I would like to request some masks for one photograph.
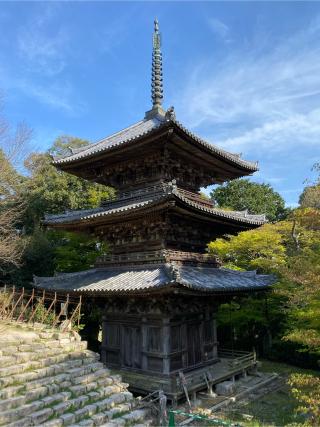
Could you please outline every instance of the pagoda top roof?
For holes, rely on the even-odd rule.
[[[166,112],[162,105],[163,99],[163,79],[162,66],[161,35],[159,31],[159,23],[155,19],[152,43],[153,48],[152,54],[151,96],[152,106],[150,110],[145,113],[145,118],[136,123],[98,141],[79,148],[70,148],[64,153],[58,157],[53,157],[53,163],[57,168],[64,170],[77,176],[107,185],[111,185],[117,187],[114,182],[109,182],[104,175],[104,168],[110,168],[113,163],[117,164],[132,158],[140,157],[141,153],[145,153],[147,149],[151,151],[155,150],[163,144],[174,149],[180,155],[193,159],[198,166],[201,160],[205,166],[206,170],[213,171],[212,182],[208,183],[208,178],[204,181],[207,185],[241,177],[252,174],[258,170],[258,163],[242,159],[240,154],[232,153],[206,141],[189,130],[176,119],[174,108],[170,107]],[[155,144],[156,140],[161,144]]]
[[[242,292],[265,290],[276,281],[273,275],[260,275],[253,271],[237,271],[225,268],[217,268],[179,264],[172,262],[158,264],[110,267],[106,268],[97,268],[75,273],[65,273],[50,277],[40,277],[34,276],[34,285],[42,289],[68,292],[83,293],[89,295],[140,295],[145,295],[179,288],[183,291],[188,291],[206,294],[214,294]]]
[[[216,208],[212,202],[201,198],[201,196],[182,189],[176,186],[174,182],[170,182],[145,188],[141,190],[129,192],[125,194],[120,198],[107,202],[103,206],[92,209],[67,211],[60,214],[46,215],[42,224],[52,226],[79,224],[89,224],[94,221],[103,219],[105,217],[115,216],[135,211],[140,211],[149,208],[155,208],[170,200],[175,200],[183,204],[185,207],[190,208],[207,215],[217,220],[231,223],[246,227],[251,227],[263,225],[266,221],[265,215],[248,214],[248,211],[232,211]]]
[[[170,129],[175,130],[183,134],[201,149],[206,149],[212,155],[228,162],[237,167],[245,170],[249,174],[258,170],[258,163],[242,159],[239,154],[232,153],[206,141],[190,131],[177,120],[171,107],[166,113],[161,109],[154,110],[149,112],[144,119],[124,129],[98,141],[92,144],[78,148],[70,148],[69,152],[59,157],[54,157],[53,164],[59,167],[67,166],[98,157],[102,155],[106,154],[110,151],[134,144],[139,140],[146,137],[154,135],[161,131]]]

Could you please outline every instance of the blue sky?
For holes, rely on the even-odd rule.
[[[33,147],[39,150],[46,150],[58,135],[67,134],[94,141],[140,120],[151,106],[150,95],[151,45],[154,16],[158,17],[162,36],[164,71],[164,107],[174,105],[178,120],[202,137],[233,152],[242,153],[244,158],[259,161],[260,170],[252,179],[256,181],[270,183],[285,199],[288,205],[296,205],[306,178],[312,179],[311,167],[320,157],[320,3],[314,2],[130,2],[0,2],[0,88],[5,97],[5,112],[11,123],[24,121],[34,130]]]

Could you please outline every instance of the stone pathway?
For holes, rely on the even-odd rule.
[[[82,341],[78,334],[69,332],[63,333],[47,329],[40,325],[36,325],[32,329],[23,324],[18,326],[12,323],[5,324],[0,321],[0,426],[15,427],[41,426],[45,427],[76,426],[105,426],[109,427],[124,426],[148,426],[152,423],[147,420],[148,414],[147,409],[135,409],[135,401],[131,393],[127,391],[128,384],[122,383],[120,375],[114,375],[99,362],[99,355],[87,349],[87,343]]]

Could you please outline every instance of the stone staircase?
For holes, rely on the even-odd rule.
[[[127,389],[128,384],[122,383],[120,375],[114,375],[99,362],[99,355],[87,349],[87,343],[81,340],[77,333],[69,332],[63,333],[48,329],[41,325],[36,325],[31,328],[24,324],[4,323],[0,322],[0,426],[13,427],[42,426],[46,427],[75,426],[106,426],[110,427],[123,426],[148,426],[152,424],[147,418],[149,412],[145,409],[137,409],[132,395]]]

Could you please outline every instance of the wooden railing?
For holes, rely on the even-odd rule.
[[[59,327],[62,332],[71,329],[79,330],[81,315],[81,295],[78,297],[72,297],[68,294],[64,294],[60,295],[55,292],[45,291],[40,291],[35,289],[29,290],[22,288],[3,286],[0,290],[0,320],[21,322],[31,324],[37,323],[46,324],[54,328]]]
[[[238,368],[243,366],[247,366],[251,364],[256,362],[256,355],[255,351],[251,352],[241,351],[237,350],[225,349],[221,348],[223,349],[219,349],[218,354],[219,357],[229,359],[228,362],[229,366],[233,368]]]
[[[188,191],[190,190],[183,189],[179,187],[178,189],[179,193],[191,200],[195,202],[206,206],[212,208],[214,208],[214,203],[209,199],[204,198],[201,194],[194,192]]]

